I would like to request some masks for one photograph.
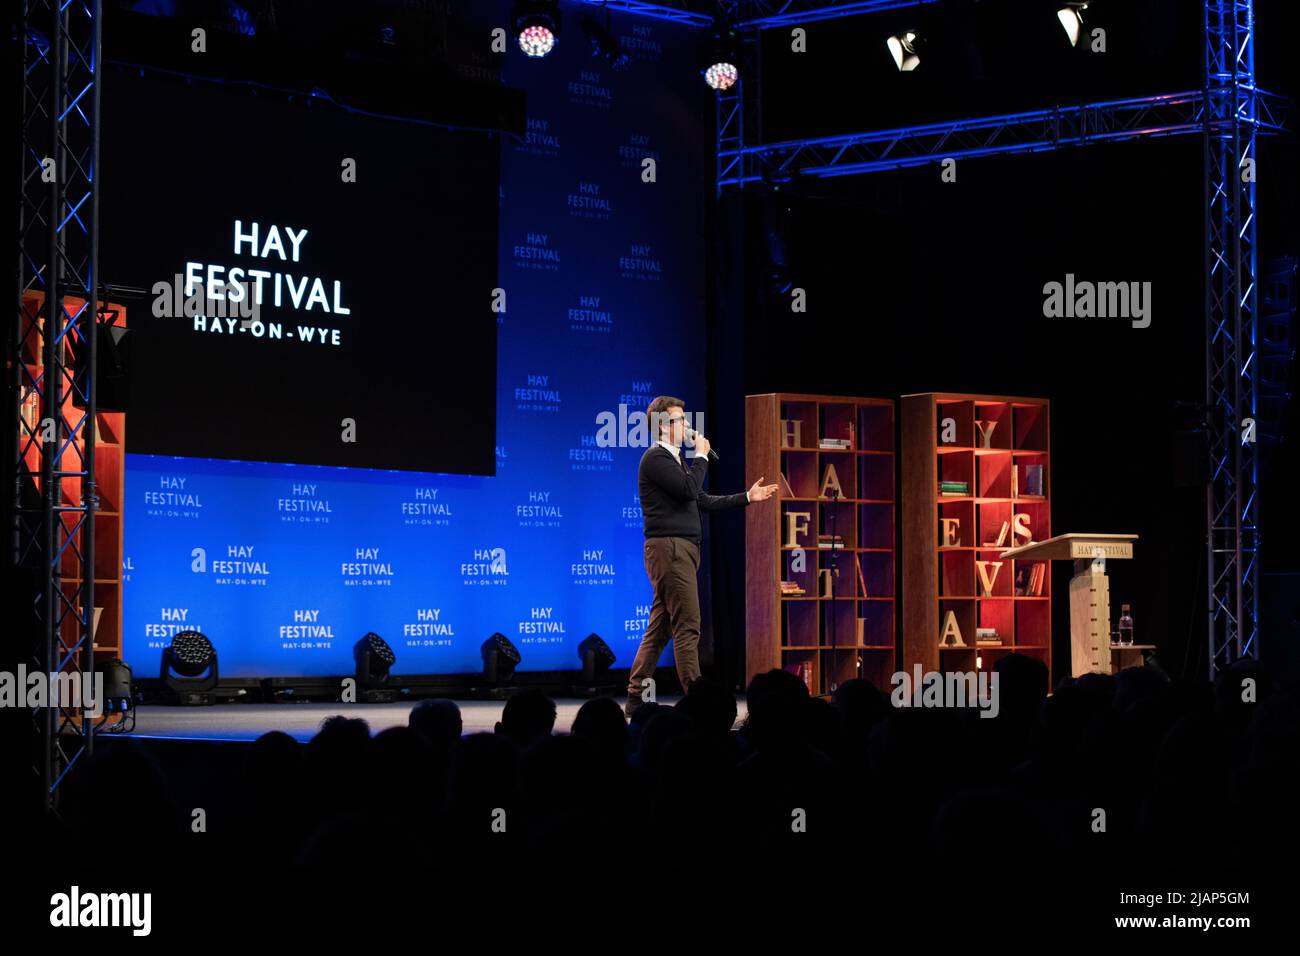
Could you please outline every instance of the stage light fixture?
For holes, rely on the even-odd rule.
[[[516,667],[521,660],[520,651],[502,634],[498,632],[490,636],[481,646],[480,651],[484,666],[483,677],[487,683],[494,684],[513,679]]]
[[[126,733],[134,729],[135,721],[135,705],[131,667],[119,658],[103,662],[96,662],[95,671],[104,674],[103,697],[102,708],[105,719],[112,714],[122,714],[122,719],[111,723],[106,722],[99,732]]]
[[[599,635],[593,632],[586,637],[578,646],[578,655],[583,664],[583,681],[592,682],[607,673],[617,657],[615,653]]]
[[[1057,10],[1057,16],[1070,41],[1072,47],[1077,45],[1083,29],[1083,12],[1088,6],[1088,2],[1067,2]]]
[[[553,49],[558,41],[560,30],[560,10],[558,0],[521,0],[514,5],[512,18],[515,32],[521,50],[531,58],[545,57]]]
[[[207,636],[198,631],[187,630],[176,633],[170,645],[163,649],[160,672],[160,679],[164,687],[164,696],[169,702],[187,706],[206,706],[214,703],[214,690],[218,680],[218,656],[214,646]]]
[[[626,68],[630,62],[630,57],[623,50],[610,25],[610,13],[607,7],[605,24],[601,25],[593,16],[585,15],[580,19],[580,23],[590,40],[592,57],[604,61],[612,70],[620,70]]]
[[[97,343],[97,411],[130,412],[132,352],[133,332],[121,326],[110,325],[103,321],[95,321],[94,326]],[[73,406],[83,409],[86,405],[85,396],[88,390],[89,354],[89,334],[73,340],[75,386],[71,391]]]
[[[132,702],[132,672],[130,666],[120,659],[115,659],[96,666],[96,670],[104,674],[104,702],[105,710],[111,712],[127,710]]]
[[[359,701],[365,703],[388,703],[396,699],[398,693],[387,686],[396,657],[390,646],[377,633],[369,632],[356,642],[353,652]]]
[[[734,64],[727,62],[715,62],[705,70],[705,81],[713,90],[724,91],[734,85],[738,78],[738,70]]]
[[[734,27],[721,16],[716,16],[714,22],[712,32],[701,60],[704,67],[702,71],[706,84],[715,91],[725,91],[735,85],[739,79],[740,39]]]
[[[920,61],[919,50],[921,43],[919,36],[913,31],[906,32],[889,37],[886,44],[898,70],[904,72],[913,70],[918,66]]]
[[[600,636],[593,631],[577,647],[578,656],[582,663],[581,677],[572,687],[572,695],[579,697],[591,698],[599,696],[612,696],[620,690],[617,683],[609,681],[609,671],[616,659],[616,654]]]

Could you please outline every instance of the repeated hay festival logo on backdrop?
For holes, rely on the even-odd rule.
[[[345,305],[342,281],[289,270],[289,266],[302,265],[309,229],[235,219],[232,228],[234,256],[256,261],[243,265],[207,263],[187,259],[183,274],[177,274],[171,283],[160,281],[153,286],[155,317],[191,319],[194,333],[221,335],[247,335],[257,339],[292,340],[334,347],[342,346],[342,332],[330,321],[318,325],[317,317],[348,316],[352,311]],[[266,308],[310,313],[305,324],[263,321],[262,312]]]

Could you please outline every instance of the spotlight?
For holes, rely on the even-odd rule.
[[[630,62],[630,57],[623,51],[619,42],[610,25],[610,13],[606,8],[606,22],[602,25],[589,15],[584,15],[579,22],[590,39],[592,57],[604,61],[612,70],[620,70],[626,68]]]
[[[582,663],[582,673],[581,682],[573,687],[574,696],[590,697],[601,696],[616,693],[618,689],[617,683],[598,683],[607,679],[607,675],[616,658],[615,653],[599,635],[593,632],[586,637],[578,646],[578,656]]]
[[[513,7],[513,24],[520,48],[528,57],[537,58],[547,56],[557,43],[560,30],[560,13],[558,0],[519,0]]]
[[[726,90],[733,86],[738,78],[738,71],[734,64],[727,62],[717,62],[708,67],[705,72],[705,80],[708,85],[715,90],[722,91]]]
[[[1083,22],[1083,12],[1088,6],[1088,2],[1068,2],[1058,9],[1057,16],[1069,39],[1071,46],[1076,46],[1082,32]]]
[[[481,656],[484,662],[484,677],[490,682],[508,681],[513,679],[516,666],[521,660],[521,656],[517,648],[503,634],[496,632],[481,645]]]
[[[920,57],[918,52],[921,42],[917,34],[911,30],[900,34],[889,37],[887,41],[887,46],[899,71],[912,71],[919,65]]]
[[[132,699],[132,673],[128,664],[118,658],[97,666],[95,670],[104,672],[104,692],[105,710],[112,712],[129,710]]]
[[[391,668],[397,658],[390,647],[377,633],[369,632],[354,644],[353,652],[359,701],[365,703],[388,703],[397,699],[397,692],[387,686]]]
[[[127,733],[134,729],[135,721],[135,706],[131,667],[119,658],[104,662],[96,662],[95,671],[104,674],[102,732]],[[116,720],[110,719],[113,714],[120,714],[122,719]]]
[[[187,706],[205,706],[214,704],[214,690],[218,680],[218,660],[216,651],[208,637],[198,631],[188,630],[177,633],[162,654],[160,678],[164,688],[164,699],[171,703]]]
[[[600,636],[593,632],[586,637],[580,644],[578,648],[578,656],[583,662],[583,672],[584,680],[590,681],[607,672],[615,659],[615,653]]]
[[[508,696],[515,688],[504,688],[499,685],[513,680],[516,667],[521,660],[520,651],[502,634],[497,632],[484,641],[480,648],[480,652],[483,663],[483,679],[487,686],[483,692],[484,696],[499,698]]]
[[[716,91],[724,91],[735,85],[739,78],[737,63],[739,59],[738,37],[734,28],[720,17],[715,19],[712,33],[703,62],[707,65],[703,72],[705,82]]]
[[[97,407],[99,411],[130,412],[132,351],[133,331],[97,320],[93,325],[97,341]],[[88,390],[89,335],[78,337],[73,343],[75,370],[75,386],[72,390],[72,404],[79,408],[85,407],[85,396]]]

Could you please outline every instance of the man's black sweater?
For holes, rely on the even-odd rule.
[[[638,486],[643,518],[644,533],[646,538],[676,536],[687,538],[698,544],[701,539],[700,510],[710,511],[730,509],[748,504],[747,493],[717,496],[706,494],[703,490],[708,465],[707,456],[695,456],[689,463],[689,470],[685,469],[667,448],[656,443],[643,454],[638,471]]]

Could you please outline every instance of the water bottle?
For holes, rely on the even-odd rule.
[[[1118,624],[1119,638],[1119,644],[1133,645],[1133,622],[1130,612],[1130,604],[1121,604],[1121,613]]]

